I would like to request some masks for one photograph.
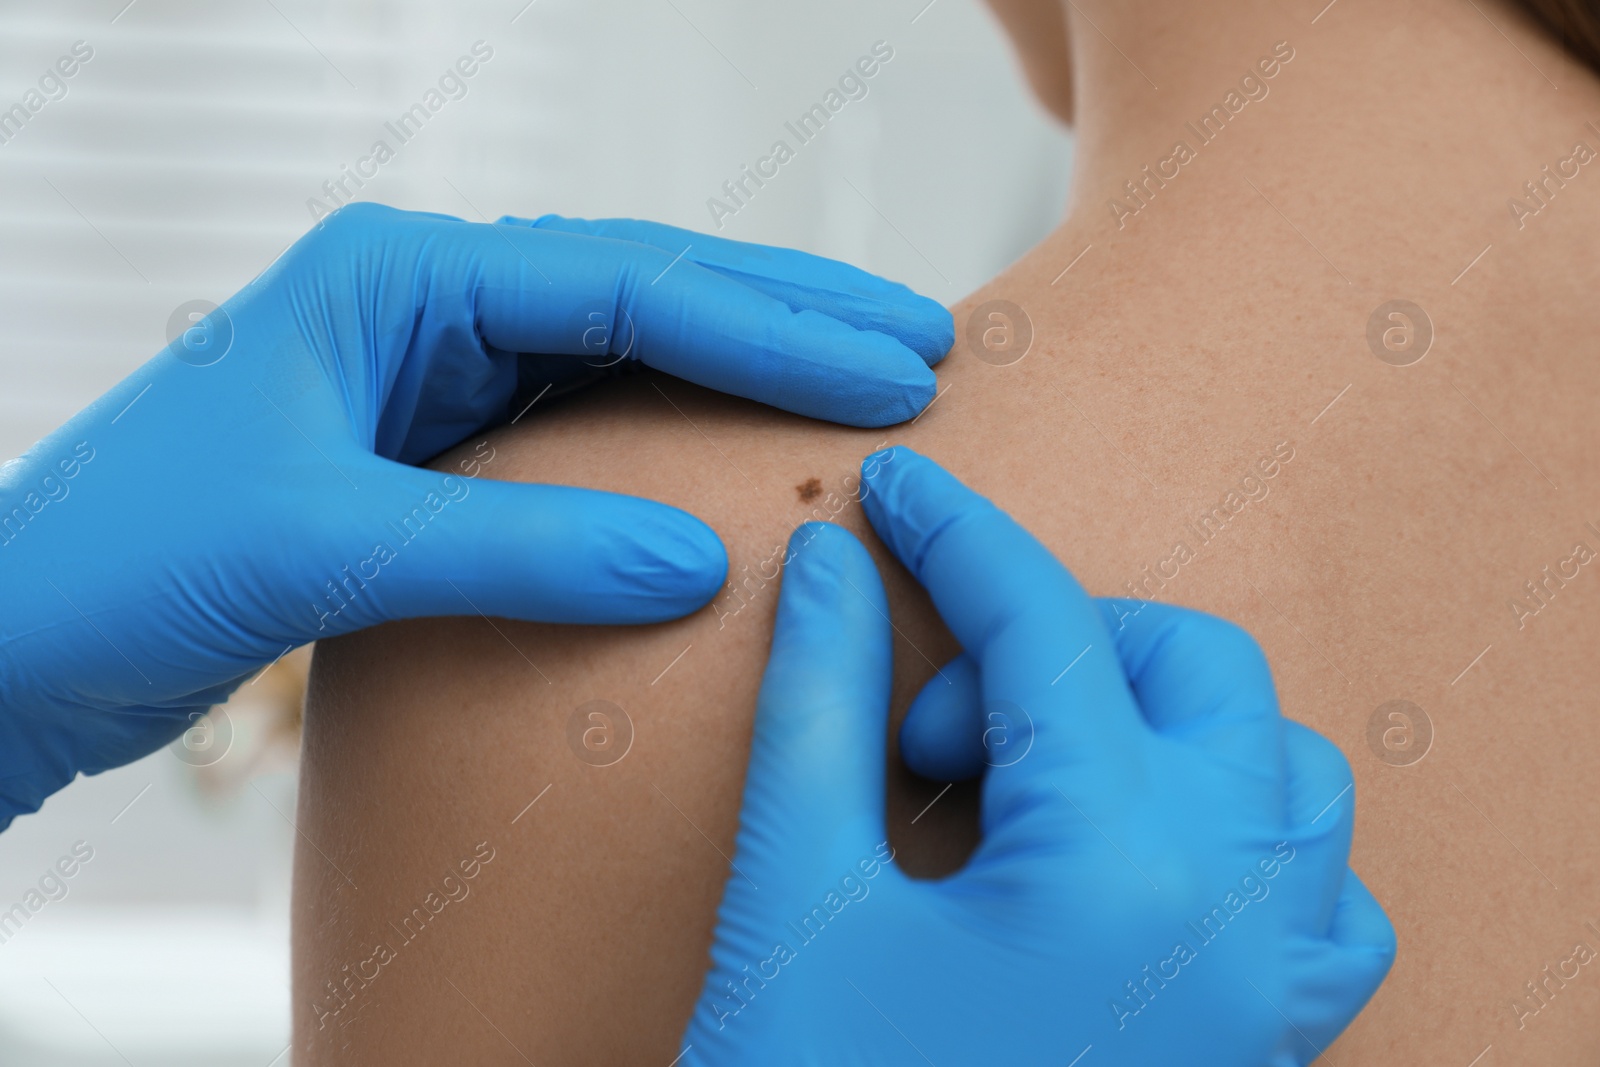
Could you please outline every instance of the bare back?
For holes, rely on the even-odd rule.
[[[295,898],[296,1047],[304,1063],[484,1062],[670,1063],[700,983],[735,830],[751,721],[788,530],[809,517],[844,523],[870,543],[884,568],[898,634],[895,724],[918,686],[956,649],[919,592],[871,539],[851,494],[858,461],[885,440],[913,444],[1014,514],[1099,594],[1135,594],[1197,607],[1240,622],[1261,640],[1275,671],[1284,713],[1329,735],[1352,760],[1359,800],[1353,864],[1389,911],[1401,939],[1393,976],[1331,1054],[1340,1065],[1467,1064],[1492,1044],[1486,1063],[1591,1063],[1600,1029],[1600,963],[1582,963],[1577,945],[1600,951],[1600,802],[1590,784],[1600,760],[1600,471],[1594,463],[1600,395],[1595,300],[1600,288],[1600,165],[1575,162],[1575,143],[1600,150],[1597,83],[1493,9],[1521,49],[1564,81],[1553,94],[1486,25],[1386,20],[1351,0],[1353,28],[1266,27],[1235,51],[1240,69],[1287,37],[1295,55],[1226,131],[1141,200],[1120,186],[1169,154],[1182,129],[1156,130],[1082,176],[1068,222],[1012,269],[955,309],[958,337],[935,404],[914,423],[881,433],[833,428],[645,374],[600,388],[439,460],[452,469],[477,456],[483,477],[566,482],[651,496],[699,513],[725,538],[733,565],[725,595],[688,621],[630,630],[545,627],[472,617],[390,626],[319,647],[308,711]],[[895,766],[887,798],[894,841],[908,870],[932,874],[957,866],[977,833],[973,790],[916,780]],[[1440,74],[1396,96],[1397,63],[1424,50]],[[1548,166],[1566,179],[1536,199],[1523,188]]]

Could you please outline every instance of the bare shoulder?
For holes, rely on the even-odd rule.
[[[1142,596],[1200,607],[1244,624],[1271,659],[1284,712],[1328,734],[1352,760],[1360,803],[1353,863],[1396,920],[1402,951],[1393,977],[1334,1053],[1342,1063],[1467,1063],[1489,1043],[1553,1063],[1580,1046],[1600,1012],[1584,977],[1555,979],[1579,942],[1600,949],[1587,907],[1600,894],[1599,799],[1573,787],[1600,758],[1588,697],[1600,677],[1590,637],[1600,623],[1600,474],[1594,467],[1592,317],[1577,300],[1590,272],[1571,236],[1497,248],[1451,285],[1476,249],[1435,280],[1416,256],[1379,287],[1348,284],[1267,205],[1230,231],[1176,193],[1142,236],[1107,240],[1069,225],[957,310],[958,339],[933,406],[914,423],[882,433],[827,427],[646,373],[564,402],[440,459],[486,478],[582,485],[648,496],[695,511],[723,535],[732,563],[728,586],[702,613],[669,625],[624,629],[542,627],[473,617],[391,626],[319,647],[308,714],[295,910],[296,1042],[307,1062],[396,1062],[462,1052],[599,1062],[669,1062],[698,989],[734,835],[752,717],[789,530],[809,518],[847,525],[878,555],[897,629],[895,715],[955,649],[920,593],[876,546],[854,500],[861,458],[891,440],[929,453],[1027,524],[1097,594]],[[895,844],[912,868],[931,874],[958,864],[976,829],[971,794],[892,770],[888,801]]]
[[[755,700],[776,602],[782,546],[794,525],[812,518],[840,522],[866,534],[854,495],[858,462],[884,438],[782,415],[664,378],[639,376],[576,399],[440,458],[439,464],[484,478],[565,483],[649,496],[696,512],[723,535],[732,561],[728,584],[715,602],[690,619],[666,625],[620,629],[542,626],[471,617],[392,625],[319,646],[308,703],[295,894],[295,1022],[297,1047],[307,1063],[436,1062],[447,1054],[487,1062],[513,1043],[529,1057],[580,1062],[670,1062],[699,988],[736,826]],[[918,825],[929,870],[955,865],[973,834],[972,813],[948,798]],[[906,823],[939,789],[901,773],[891,801]],[[952,654],[936,625],[902,619],[902,629],[932,657]],[[927,665],[908,646],[903,655],[906,688]]]

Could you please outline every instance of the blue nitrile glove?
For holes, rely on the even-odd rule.
[[[1268,667],[1256,643],[1238,627],[1199,613],[1128,600],[1095,602],[1034,537],[931,461],[901,447],[870,457],[862,472],[867,513],[880,536],[927,590],[967,655],[931,681],[912,711],[925,762],[959,766],[973,736],[983,736],[982,843],[963,871],[939,881],[910,880],[892,861],[884,823],[885,721],[890,690],[892,633],[883,588],[868,552],[839,526],[805,525],[791,539],[769,664],[761,691],[736,851],[719,916],[710,972],[685,1038],[684,1063],[707,1067],[755,1064],[1130,1067],[1207,1064],[1249,1067],[1307,1064],[1351,1021],[1385,976],[1394,954],[1394,934],[1380,907],[1346,865],[1354,808],[1348,764],[1325,738],[1280,718]]]
[[[688,613],[708,601],[724,580],[727,558],[714,532],[688,514],[653,502],[579,489],[476,480],[485,452],[447,473],[409,467],[526,408],[559,356],[578,369],[630,359],[739,396],[854,425],[886,425],[915,415],[935,394],[931,369],[954,337],[950,315],[934,302],[840,263],[635,221],[505,220],[493,226],[364,204],[345,207],[299,241],[261,276],[27,454],[0,469],[0,829],[75,777],[132,761],[173,739],[198,715],[291,647],[399,617],[452,614],[585,623],[647,623]]]

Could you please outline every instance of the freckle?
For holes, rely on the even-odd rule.
[[[821,495],[823,490],[822,484],[819,478],[812,477],[795,487],[801,502],[811,502]]]

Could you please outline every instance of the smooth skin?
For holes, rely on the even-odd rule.
[[[302,844],[296,873],[296,1044],[308,1062],[399,1063],[458,1054],[521,1063],[484,1016],[536,1062],[671,1063],[698,998],[734,848],[755,710],[779,588],[772,560],[801,521],[832,521],[861,539],[881,572],[896,633],[890,750],[907,707],[960,650],[911,576],[878,544],[853,496],[861,457],[892,442],[912,445],[1017,519],[1096,596],[1125,596],[1150,573],[1147,595],[1230,620],[1258,638],[1271,664],[1284,717],[1316,729],[1345,752],[1361,799],[1349,861],[1394,921],[1400,947],[1391,976],[1328,1054],[1341,1067],[1589,1064],[1600,1028],[1600,971],[1569,963],[1579,942],[1599,951],[1600,797],[1587,786],[1600,759],[1593,694],[1600,689],[1600,592],[1593,563],[1530,601],[1525,583],[1546,580],[1600,524],[1594,294],[1600,291],[1600,173],[1589,163],[1519,229],[1506,201],[1583,141],[1600,150],[1600,82],[1509,5],[1486,0],[1344,1],[1306,5],[1078,0],[1067,6],[1077,139],[1074,203],[1062,225],[1012,268],[954,308],[960,342],[939,370],[941,397],[915,422],[884,433],[825,427],[658,378],[621,381],[487,438],[485,477],[553,481],[650,495],[704,517],[728,545],[734,587],[684,622],[625,632],[500,624],[504,638],[477,617],[402,626],[319,646],[309,704],[299,826],[328,858]],[[884,774],[890,846],[913,877],[959,870],[979,833],[976,789],[913,776],[892,753]],[[463,902],[450,906],[319,1033],[311,1006],[396,923],[481,839],[500,850]],[[1296,51],[1269,85],[1121,230],[1106,204],[1282,40]],[[1410,367],[1380,361],[1366,340],[1372,312],[1395,298],[1421,304],[1435,327],[1431,350]],[[567,739],[574,710],[597,698],[619,705],[634,725],[631,749],[610,767],[583,762]],[[964,339],[973,312],[995,298],[1025,309],[1033,347],[1007,367],[980,360]],[[1420,730],[1374,715],[1394,699],[1421,707],[1433,730],[1421,759],[1397,766],[1379,754]],[[959,130],[945,150],[987,152],[1003,166],[1006,147]],[[912,242],[960,219],[895,219]],[[1228,522],[1204,542],[1192,528],[1222,503]]]

